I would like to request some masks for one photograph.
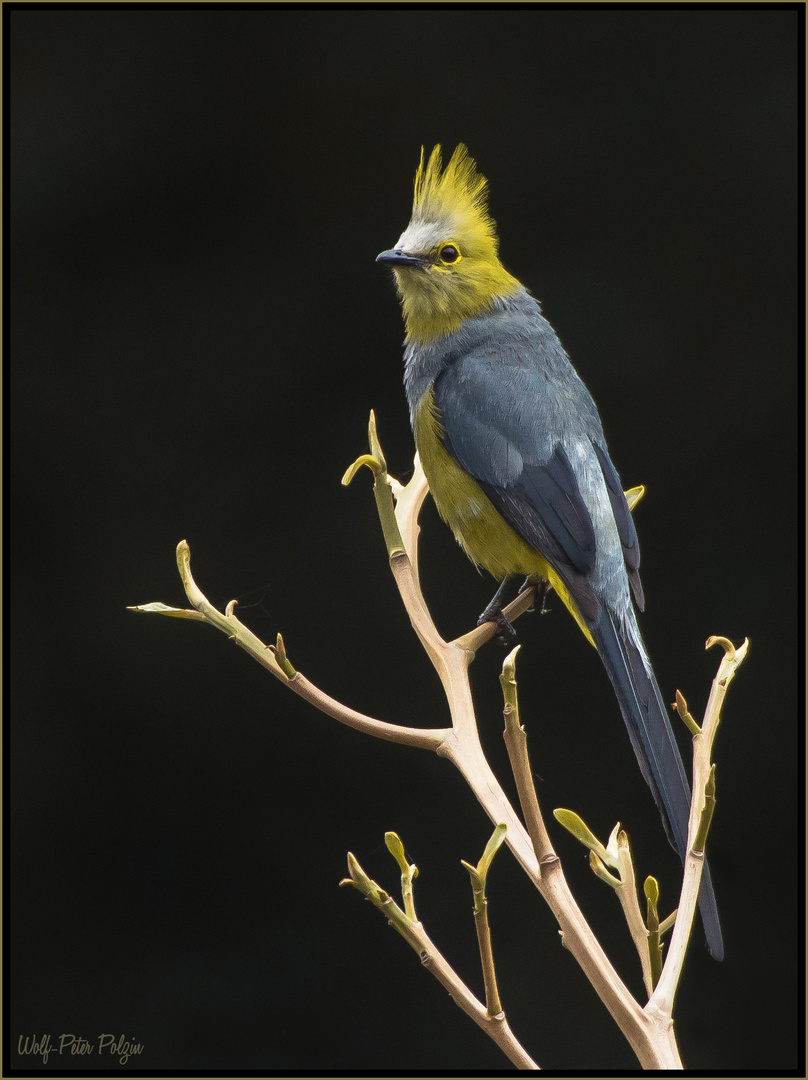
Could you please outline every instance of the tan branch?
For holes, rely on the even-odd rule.
[[[418,573],[418,515],[428,489],[417,455],[412,478],[406,486],[389,477],[371,413],[369,453],[359,458],[344,475],[345,484],[365,465],[373,471],[375,497],[392,571],[408,616],[443,685],[451,717],[451,727],[426,729],[385,723],[351,709],[327,695],[292,666],[280,634],[276,646],[266,645],[235,617],[233,600],[223,614],[213,607],[196,584],[190,570],[190,552],[184,540],[177,548],[178,566],[193,612],[152,603],[133,610],[205,621],[219,629],[294,692],[337,721],[375,737],[432,750],[455,763],[493,823],[506,825],[506,842],[549,905],[561,928],[562,943],[575,957],[634,1050],[643,1069],[682,1069],[673,1030],[672,1008],[695,909],[704,854],[693,849],[695,840],[705,834],[713,803],[704,799],[710,773],[710,754],[727,685],[745,655],[748,643],[736,651],[726,639],[709,639],[723,645],[726,653],[711,693],[703,725],[694,736],[694,789],[682,896],[669,953],[659,981],[644,1011],[621,981],[576,904],[544,825],[533,784],[523,727],[519,724],[513,664],[502,685],[506,698],[506,741],[527,826],[526,830],[488,764],[480,744],[468,670],[478,649],[498,631],[489,622],[447,643],[438,632],[421,592]],[[502,1014],[492,1017],[457,977],[417,922],[398,909],[406,924],[391,920],[449,992],[520,1068],[537,1068],[511,1035]],[[631,877],[632,903],[627,902],[627,918],[637,944],[648,931],[640,928],[630,856],[622,869],[621,879]],[[504,611],[511,622],[532,605],[536,589],[527,588]],[[641,488],[628,493],[633,503],[643,493]],[[496,998],[489,972],[488,992]],[[649,972],[644,961],[644,975],[648,986]]]
[[[365,715],[342,704],[317,687],[298,671],[291,677],[287,676],[277,659],[275,647],[266,645],[234,615],[234,601],[229,604],[225,614],[220,613],[208,600],[193,578],[190,565],[190,550],[186,541],[181,541],[177,548],[177,562],[187,597],[194,607],[208,623],[221,631],[289,688],[327,715],[352,728],[385,740],[438,751],[449,729],[424,729],[390,724]]]

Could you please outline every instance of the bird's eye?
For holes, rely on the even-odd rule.
[[[451,244],[447,244],[440,249],[439,256],[441,260],[444,264],[451,264],[457,262],[460,257],[460,253],[457,247]]]

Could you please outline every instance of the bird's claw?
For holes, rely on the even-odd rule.
[[[495,639],[502,647],[510,647],[517,636],[516,630],[500,609],[496,610],[491,610],[487,608],[477,620],[477,625],[480,626],[490,622],[497,624],[498,632]]]

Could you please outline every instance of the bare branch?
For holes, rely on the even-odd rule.
[[[319,689],[298,671],[291,677],[285,672],[276,654],[277,647],[267,646],[233,614],[233,601],[228,606],[226,614],[220,613],[208,600],[193,578],[190,566],[190,548],[183,540],[177,547],[177,562],[188,599],[208,623],[221,631],[293,691],[323,712],[349,727],[388,741],[439,751],[449,729],[422,729],[385,723],[349,708]],[[284,648],[281,660],[288,663]]]
[[[494,825],[504,825],[507,843],[552,910],[561,930],[562,943],[574,956],[631,1045],[644,1069],[682,1069],[674,1035],[672,1009],[695,910],[704,858],[702,848],[714,802],[710,754],[726,689],[747,650],[747,641],[737,651],[727,639],[711,638],[707,644],[722,644],[725,652],[700,729],[690,717],[683,697],[677,693],[677,708],[694,735],[693,793],[682,896],[667,960],[644,1011],[618,976],[573,899],[544,824],[534,788],[524,731],[519,722],[513,652],[506,662],[501,681],[505,698],[506,740],[527,830],[490,769],[480,744],[468,673],[477,650],[498,631],[489,622],[448,643],[440,636],[424,600],[418,578],[418,516],[428,488],[417,454],[412,478],[406,486],[388,476],[372,413],[369,430],[370,453],[361,456],[344,475],[346,484],[365,466],[373,472],[375,497],[392,572],[411,623],[443,685],[451,717],[451,727],[425,729],[386,723],[355,711],[321,691],[292,665],[280,634],[274,647],[262,643],[234,614],[235,600],[222,613],[213,607],[192,578],[188,545],[183,540],[177,548],[177,564],[193,611],[156,604],[142,605],[131,610],[207,622],[219,629],[295,693],[341,723],[378,738],[432,750],[456,764]],[[381,909],[458,1002],[520,1068],[537,1068],[512,1036],[501,1013],[493,1017],[457,977],[414,918],[411,888],[416,868],[407,868],[409,897],[406,914],[369,879],[350,856],[351,881]],[[655,978],[648,955],[648,928],[642,924],[627,837],[622,833],[604,849],[595,839],[595,871],[621,892],[627,920],[641,957],[647,988]],[[504,611],[511,622],[534,603],[535,588],[527,588]],[[498,1004],[492,962],[485,978],[490,1008]],[[671,916],[659,927],[655,916],[653,933],[661,933],[670,925]],[[634,488],[628,493],[632,506],[643,492]],[[607,865],[619,870],[619,880],[608,872]]]

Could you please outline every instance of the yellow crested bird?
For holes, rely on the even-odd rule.
[[[470,559],[503,583],[516,575],[550,583],[598,652],[615,692],[641,771],[659,808],[669,838],[684,860],[691,795],[681,759],[633,610],[644,606],[637,536],[620,480],[608,453],[597,408],[535,298],[500,263],[496,228],[487,206],[487,182],[462,144],[443,170],[439,145],[417,169],[411,220],[394,247],[376,258],[393,269],[406,327],[404,380],[415,441],[436,506]],[[722,959],[723,942],[709,869],[705,865],[699,902],[710,953]],[[504,622],[501,611],[490,605],[483,617]]]

